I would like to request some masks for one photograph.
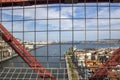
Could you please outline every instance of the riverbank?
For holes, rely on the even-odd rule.
[[[78,79],[78,74],[75,68],[75,66],[73,62],[72,61],[72,57],[71,59],[72,56],[73,48],[72,46],[69,50],[69,51],[66,52],[65,57],[66,64],[68,76],[68,80],[78,80],[79,78]]]
[[[70,55],[66,55],[65,58],[67,70],[68,78],[68,80],[79,80],[78,72],[77,72],[73,63],[71,59],[71,56]]]
[[[0,63],[11,59],[18,56],[18,54],[13,54],[15,55],[12,55],[8,57],[2,58],[0,59]]]
[[[20,56],[16,53],[15,53],[10,56],[2,58],[1,56],[0,60],[0,63],[14,58]],[[28,50],[30,52],[36,49],[40,48],[41,47],[36,47],[38,48],[35,48]]]

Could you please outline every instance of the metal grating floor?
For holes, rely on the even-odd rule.
[[[24,67],[6,67],[4,68],[0,68],[0,80],[45,80],[41,78],[36,74],[36,72],[35,74],[32,68]],[[67,69],[65,68],[60,68],[62,69],[58,68],[60,69],[56,68],[50,68],[46,70],[49,70],[56,78],[56,80],[68,80],[67,73]],[[44,79],[47,80],[52,80],[50,79]]]

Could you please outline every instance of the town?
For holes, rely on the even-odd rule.
[[[119,48],[120,47],[116,47],[102,48],[91,48],[80,50],[75,47],[71,47],[69,50],[69,51],[66,52],[66,61],[68,72],[69,74],[70,72],[69,76],[69,80],[73,80],[86,79],[88,80],[92,75],[93,74],[94,74],[96,70],[98,70],[113,54],[115,50]],[[112,69],[112,72],[109,72],[106,79],[109,80],[107,79],[112,78],[112,80],[118,80],[119,77],[118,77],[120,74],[119,75],[120,69],[120,65],[117,65],[116,67]]]

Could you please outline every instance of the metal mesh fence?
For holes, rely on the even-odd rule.
[[[3,6],[1,1],[0,6],[1,4],[0,11],[0,24],[2,24],[23,46],[23,47],[31,53],[48,71],[56,77],[56,80],[79,80],[83,79],[87,80],[95,73],[96,73],[106,61],[110,59],[110,56],[114,56],[113,55],[115,50],[119,48],[120,46],[120,25],[119,27],[120,21],[120,4],[118,3],[112,3],[109,1],[103,3],[99,3],[98,0],[96,2],[92,3],[88,3],[84,0],[83,3],[77,3],[65,4],[61,4],[62,0],[59,0],[59,4],[48,4],[49,0],[47,0],[47,4],[44,4],[38,5],[36,0],[33,4],[34,5],[25,6],[26,2],[21,2],[20,6],[14,6],[13,1],[10,6],[6,7]],[[21,79],[30,80],[38,80],[42,79],[34,72],[22,58],[18,56],[16,52],[1,38],[0,41],[0,49],[1,47],[0,54],[0,80],[23,80]],[[119,80],[119,59],[120,52],[116,52],[119,54],[114,55],[119,57],[115,60],[114,59],[112,63],[116,65],[102,67],[103,68],[110,68],[108,69],[107,70],[107,76],[104,77],[105,80],[111,79],[115,80]],[[102,80],[99,77],[98,78],[98,80]],[[28,57],[29,59],[29,56],[25,56],[23,57]],[[2,36],[2,31],[1,34]]]

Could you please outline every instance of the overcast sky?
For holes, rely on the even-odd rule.
[[[88,4],[86,8],[82,5],[84,4],[75,4],[73,8],[71,4],[63,5],[65,4],[59,5],[58,4],[52,5],[48,5],[48,7],[47,9],[47,5],[38,5],[36,6],[37,8],[35,10],[35,6],[31,6],[24,7],[26,9],[23,9],[23,7],[15,7],[14,6],[12,11],[12,7],[10,7],[2,8],[2,12],[0,12],[2,15],[0,20],[2,20],[2,24],[10,31],[14,30],[14,36],[18,38],[23,39],[27,41],[47,41],[47,39],[50,41],[60,41],[58,40],[65,41],[73,41],[71,40],[79,41],[90,40],[107,39],[111,38],[116,39],[120,39],[120,8],[118,7],[116,7],[120,5],[118,4],[111,4],[111,7],[107,7],[110,5],[106,3],[102,4],[101,3],[97,9],[96,4]],[[113,5],[117,6],[115,7],[113,7]],[[95,6],[93,7],[88,7],[90,6]],[[58,7],[53,7],[53,6],[57,6]],[[75,30],[74,31],[74,32],[71,31]],[[23,32],[24,29],[24,34]],[[23,20],[24,18],[24,22]]]

